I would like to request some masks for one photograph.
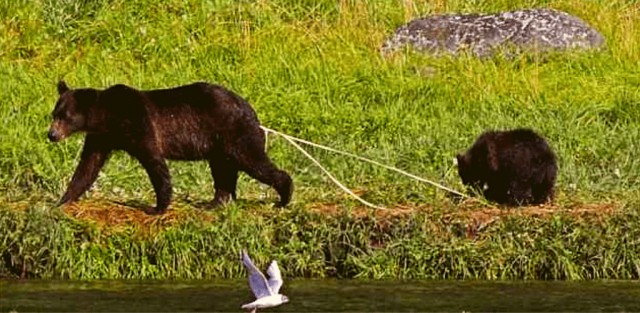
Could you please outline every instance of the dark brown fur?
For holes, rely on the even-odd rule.
[[[165,159],[180,160],[208,160],[213,177],[215,190],[214,204],[218,205],[236,198],[236,186],[239,170],[243,171],[252,177],[275,188],[281,197],[278,206],[286,206],[290,200],[293,188],[290,176],[273,165],[265,152],[265,136],[253,109],[244,99],[221,86],[204,83],[197,83],[170,89],[142,91],[123,85],[116,85],[104,90],[90,89],[69,89],[62,80],[58,85],[59,99],[52,114],[53,118],[49,133],[50,140],[56,142],[76,132],[87,132],[80,162],[66,191],[59,204],[74,202],[90,188],[112,151],[123,150],[138,160],[145,169],[151,180],[157,199],[156,208],[146,211],[151,214],[163,214],[170,203],[172,194],[171,179]]]
[[[473,190],[482,192],[487,199],[501,204],[512,205],[540,204],[552,199],[554,194],[554,188],[557,172],[557,165],[555,155],[544,139],[530,129],[516,129],[508,131],[488,131],[482,134],[465,154],[457,154],[458,171],[463,183]]]

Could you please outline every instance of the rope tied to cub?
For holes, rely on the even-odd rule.
[[[351,153],[314,143],[303,139],[288,135],[278,131],[263,126],[259,126],[265,131],[265,134],[272,133],[278,135],[286,140],[299,150],[307,157],[327,175],[331,181],[348,194],[363,204],[376,209],[387,209],[387,208],[375,205],[363,199],[350,190],[333,175],[315,158],[297,143],[304,144],[331,152],[354,158],[365,162],[391,170],[421,182],[427,183],[437,188],[465,198],[470,198],[469,196],[433,181],[426,179],[397,168]]]

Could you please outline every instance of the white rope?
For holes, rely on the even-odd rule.
[[[419,181],[424,182],[441,189],[465,198],[470,198],[469,196],[447,187],[437,183],[410,173],[400,169],[390,166],[381,163],[370,159],[347,152],[342,151],[331,148],[298,138],[261,126],[261,127],[266,133],[271,132],[284,138],[290,142],[299,149],[307,156],[313,160],[334,182],[344,190],[349,192],[353,196],[365,203],[366,201],[362,200],[341,184],[323,167],[319,163],[319,162],[312,157],[303,149],[294,142],[299,142],[328,151],[340,154],[354,158],[391,170]]]
[[[266,132],[273,132],[278,135],[282,136],[285,140],[289,141],[292,145],[298,149],[321,169],[335,184],[347,193],[365,205],[377,209],[387,209],[387,208],[375,205],[363,199],[354,193],[349,189],[337,180],[326,168],[322,166],[320,162],[311,155],[303,148],[294,141],[294,139],[287,135],[262,127]]]

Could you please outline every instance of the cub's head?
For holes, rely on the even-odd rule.
[[[52,113],[53,120],[48,133],[49,140],[53,142],[57,142],[69,136],[73,133],[86,130],[87,117],[89,109],[96,103],[97,97],[97,90],[93,89],[70,89],[64,81],[60,81],[57,86],[59,98]]]
[[[468,154],[456,154],[456,161],[459,175],[461,179],[463,184],[471,187],[478,188],[480,183],[480,178],[476,168],[472,165],[471,158]]]

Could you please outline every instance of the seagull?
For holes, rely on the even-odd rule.
[[[263,274],[253,263],[245,250],[243,250],[241,254],[242,261],[249,274],[248,278],[250,287],[256,298],[253,302],[242,305],[241,308],[246,310],[251,313],[256,313],[257,309],[261,309],[265,308],[274,307],[289,301],[287,296],[279,294],[279,291],[283,283],[280,270],[275,259],[271,262],[267,270],[267,274],[270,275],[268,281]]]

